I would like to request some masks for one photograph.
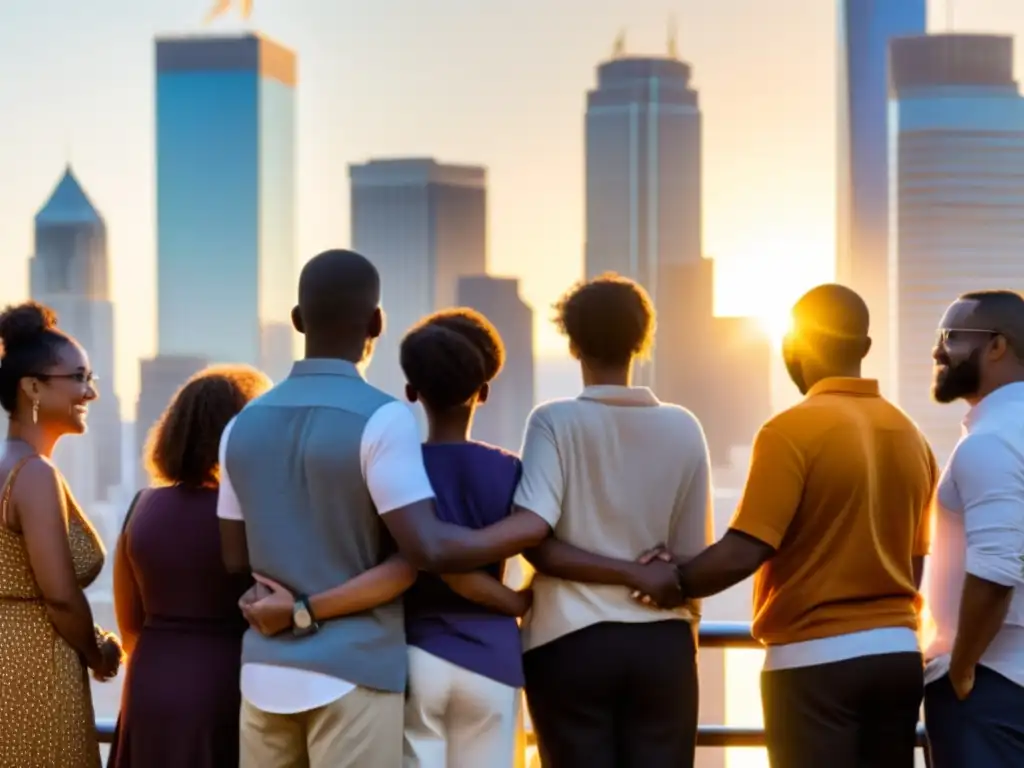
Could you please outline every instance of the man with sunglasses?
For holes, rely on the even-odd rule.
[[[933,548],[926,571],[924,592],[934,620],[935,637],[927,647],[925,708],[933,768],[972,766],[995,768],[1024,766],[1024,466],[1024,298],[1012,290],[965,293],[948,308],[940,324],[935,347],[933,397],[942,404],[964,399],[971,407],[964,422],[964,432],[943,473],[938,487]]]

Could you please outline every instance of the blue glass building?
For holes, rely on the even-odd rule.
[[[888,48],[893,38],[922,35],[926,32],[926,0],[841,0],[838,14],[839,22],[838,147],[837,280],[857,290],[869,304],[872,320],[873,350],[867,361],[867,374],[878,377],[887,385],[892,367],[890,348],[890,303],[888,249],[889,225],[887,148]]]
[[[960,437],[962,408],[933,404],[930,394],[935,329],[947,305],[963,292],[995,288],[1019,289],[1024,283],[1024,114],[1024,102],[1013,74],[1013,39],[992,35],[936,35],[898,40],[892,46],[892,96],[890,116],[890,189],[895,300],[899,310],[896,325],[897,394],[901,406],[918,422],[941,461]]]
[[[296,57],[291,51],[257,34],[228,37],[188,37],[156,40],[156,125],[158,280],[158,347],[160,355],[199,355],[214,361],[244,362],[264,367],[274,378],[282,376],[291,360],[289,317],[295,294],[295,107]]]

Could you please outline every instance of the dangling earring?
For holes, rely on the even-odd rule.
[[[33,424],[38,424],[39,406],[39,401],[34,399],[32,407],[32,420]]]

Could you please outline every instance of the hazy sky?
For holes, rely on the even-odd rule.
[[[490,170],[490,263],[492,271],[523,277],[526,298],[536,307],[541,351],[560,351],[563,344],[548,328],[549,304],[582,270],[584,99],[597,63],[609,55],[616,33],[626,27],[629,52],[662,53],[670,14],[677,18],[680,55],[693,64],[705,119],[705,253],[718,259],[718,312],[771,314],[805,288],[832,276],[834,204],[835,7],[833,0],[395,0],[256,0],[251,25],[299,52],[298,262],[326,247],[349,244],[347,164],[376,155],[429,154],[443,160],[486,164]],[[134,412],[139,358],[155,348],[154,285],[153,36],[200,29],[209,0],[7,0],[0,14],[0,183],[0,256],[6,278],[0,282],[0,301],[25,298],[32,215],[45,200],[68,158],[108,222],[118,331],[118,385],[126,415]],[[961,0],[956,26],[965,29],[1024,33],[1024,8],[1018,0]],[[945,3],[932,1],[933,29],[945,24]],[[237,20],[211,24],[209,31],[240,30]]]

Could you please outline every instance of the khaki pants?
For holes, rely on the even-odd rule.
[[[243,699],[240,718],[240,768],[400,768],[402,762],[403,698],[402,693],[387,693],[364,688],[357,688],[335,702],[320,708],[293,714],[272,714],[258,709]]]
[[[409,690],[405,713],[405,768],[511,768],[518,763],[516,753],[521,691],[464,669],[415,647],[409,647]]]

